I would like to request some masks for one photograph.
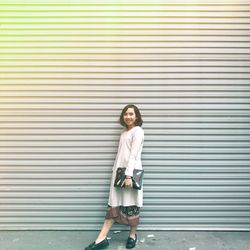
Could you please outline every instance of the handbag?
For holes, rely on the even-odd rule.
[[[133,171],[133,175],[131,179],[132,179],[132,188],[140,190],[142,188],[142,184],[143,180],[144,170],[140,169],[134,169]],[[125,174],[126,168],[117,168],[114,185],[114,187],[121,187],[121,188],[125,187],[125,182],[126,176]]]

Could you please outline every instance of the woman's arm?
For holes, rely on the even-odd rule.
[[[144,137],[144,133],[142,129],[141,128],[137,130],[136,131],[134,135],[133,134],[131,149],[128,162],[128,165],[126,169],[125,174],[127,176],[133,176],[133,171],[135,167],[138,160],[142,160],[140,158],[143,145]]]

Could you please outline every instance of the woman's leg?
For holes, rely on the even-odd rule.
[[[96,239],[95,243],[97,244],[102,241],[106,238],[114,222],[114,220],[112,219],[105,219],[101,230],[97,238]]]
[[[127,249],[131,249],[135,247],[136,246],[137,238],[136,232],[137,228],[136,226],[132,227],[131,225],[130,229],[129,236],[126,243],[126,247]]]
[[[136,236],[137,226],[133,227],[131,225],[130,229],[129,236],[130,237],[134,239],[136,238]]]

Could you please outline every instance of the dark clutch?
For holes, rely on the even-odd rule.
[[[134,169],[132,179],[132,187],[135,189],[139,189],[139,191],[142,187],[143,178],[144,170],[138,169]],[[126,177],[125,172],[126,168],[118,168],[116,172],[116,175],[114,185],[116,187],[125,187],[125,179]]]

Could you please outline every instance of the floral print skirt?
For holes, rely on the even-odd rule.
[[[105,218],[108,219],[114,219],[114,221],[120,224],[128,225],[134,227],[138,225],[139,223],[139,216],[140,208],[136,206],[129,206],[125,207],[125,206],[114,207],[108,206],[106,211],[106,215]]]

